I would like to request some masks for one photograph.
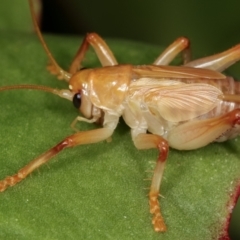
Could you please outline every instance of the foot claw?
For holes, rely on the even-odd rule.
[[[159,193],[154,194],[152,192],[149,196],[150,198],[149,202],[150,206],[150,213],[154,214],[153,215],[152,223],[156,232],[165,232],[167,228],[164,222],[164,220],[161,214],[160,209],[159,203],[157,198],[158,194]]]
[[[6,188],[11,187],[9,186],[13,186],[22,180],[23,178],[18,175],[20,174],[16,174],[16,175],[6,177],[4,180],[0,181],[0,192],[2,192],[6,190]]]
[[[51,74],[56,75],[59,80],[62,80],[63,78],[64,77],[60,74],[59,73],[59,69],[57,69],[55,65],[49,64],[47,65],[47,69]]]

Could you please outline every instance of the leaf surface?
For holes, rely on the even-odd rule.
[[[239,138],[224,143],[212,144],[204,148],[193,151],[178,151],[171,149],[168,159],[161,187],[161,193],[164,197],[160,198],[161,208],[169,230],[165,234],[154,233],[151,223],[147,195],[150,182],[143,179],[151,177],[151,173],[145,171],[153,169],[157,154],[156,150],[139,151],[133,146],[128,128],[121,119],[119,125],[113,136],[112,142],[106,142],[67,149],[22,182],[0,194],[0,239],[148,239],[218,239],[222,234],[230,210],[229,201],[231,195],[235,193],[240,171],[239,149]],[[0,160],[0,178],[13,174],[31,160],[59,142],[65,137],[73,133],[70,127],[71,123],[78,114],[71,102],[57,97],[48,93],[25,90],[0,92],[0,147],[1,151]],[[0,86],[16,84],[31,84],[44,85],[59,88],[68,88],[66,83],[58,80],[47,72],[45,68],[47,58],[35,35],[2,31],[0,42]],[[151,64],[161,51],[161,48],[133,42],[123,41],[107,41],[120,63],[145,64]],[[47,41],[49,46],[60,65],[67,69],[81,41],[77,38],[56,37],[48,36]],[[84,63],[85,66],[100,66],[92,50],[87,56]],[[83,131],[98,127],[87,123],[79,123],[77,127]]]

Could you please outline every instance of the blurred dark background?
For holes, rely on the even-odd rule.
[[[186,36],[191,40],[193,56],[197,57],[210,55],[227,49],[239,43],[240,43],[240,1],[236,0],[223,1],[225,0],[212,1],[204,0],[198,1],[184,0],[186,1],[170,0],[166,1],[156,0],[141,1],[133,0],[123,1],[101,0],[91,0],[87,1],[75,0],[68,1],[62,0],[43,0],[42,31],[52,33],[84,35],[87,32],[96,32],[104,38],[119,38],[144,42],[157,45],[166,46],[180,36]],[[233,222],[231,226],[231,239],[240,239],[240,200],[232,218]],[[240,80],[240,65],[239,63],[231,68],[232,75],[237,76]]]
[[[85,1],[77,0],[68,1],[62,0],[43,0],[43,7],[44,11],[43,20],[43,30],[47,32],[78,34],[84,34],[87,32],[95,31],[105,37],[113,37],[131,39],[156,44],[167,45],[179,36],[186,36],[191,39],[193,50],[196,46],[197,50],[203,51],[203,55],[208,52],[212,53],[226,49],[236,44],[240,41],[240,13],[239,15],[240,3],[238,0],[218,1],[209,1],[205,0],[199,1],[192,1],[188,0],[182,1],[173,0],[167,1],[154,0],[142,1],[131,0],[125,1],[116,1],[104,0],[100,1],[94,0]]]

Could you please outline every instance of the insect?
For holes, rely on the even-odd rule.
[[[74,106],[79,109],[83,116],[76,117],[72,124],[73,129],[78,120],[90,123],[97,122],[102,122],[102,128],[84,132],[78,132],[67,137],[49,150],[33,160],[14,175],[7,177],[0,182],[0,191],[2,192],[8,187],[16,184],[25,178],[36,169],[51,159],[65,148],[107,140],[112,136],[121,116],[130,128],[133,142],[137,149],[145,149],[156,148],[159,152],[152,179],[149,195],[150,212],[153,216],[152,223],[156,232],[166,232],[166,226],[160,210],[160,205],[158,199],[161,182],[170,146],[179,150],[188,150],[200,148],[214,141],[224,141],[240,134],[240,84],[231,78],[220,73],[225,69],[240,59],[240,44],[222,53],[190,62],[189,45],[188,39],[181,37],[174,42],[150,65],[133,66],[129,65],[119,65],[112,52],[102,38],[94,33],[87,34],[74,59],[68,72],[62,69],[52,56],[42,36],[34,16],[32,1],[29,2],[33,20],[37,34],[50,60],[49,71],[68,82],[70,89],[58,90],[43,86],[25,85],[18,85],[1,87],[0,91],[15,89],[32,89],[50,92],[73,102]],[[102,65],[102,68],[88,69],[81,69],[82,60],[91,44]],[[167,66],[180,52],[183,52],[184,66]]]

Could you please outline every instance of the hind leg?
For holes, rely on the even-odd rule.
[[[197,68],[205,68],[210,69],[221,72],[223,71],[236,62],[240,60],[240,44],[239,44],[234,47],[228,50],[221,53],[217,54],[207,57],[195,60],[190,62],[184,65],[187,66]]]
[[[225,138],[225,141],[232,136],[228,135],[231,134],[232,130],[235,126],[240,124],[240,109],[236,109],[232,111],[219,117],[202,120],[193,120],[185,123],[175,128],[169,133],[168,140],[169,146],[179,150],[190,150],[200,148],[205,146],[212,142],[217,140],[221,138]]]

